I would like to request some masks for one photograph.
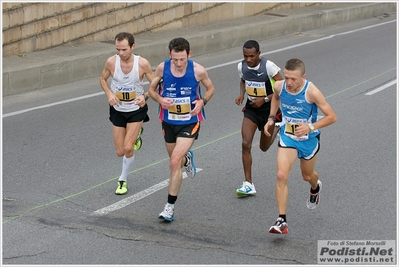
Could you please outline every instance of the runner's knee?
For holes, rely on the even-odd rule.
[[[124,148],[123,155],[127,155],[130,156],[133,152],[134,151],[133,148],[134,150],[133,146],[131,146],[125,145]]]
[[[173,156],[170,160],[169,166],[171,171],[172,171],[172,172],[176,170],[181,169],[182,159],[174,157]]]
[[[286,184],[288,181],[288,174],[287,174],[283,171],[279,170],[277,173],[277,183],[280,184]]]
[[[245,151],[251,151],[252,144],[253,143],[248,141],[244,139],[242,141],[242,150]]]
[[[123,149],[120,149],[116,148],[116,153],[118,157],[121,157],[125,155],[125,153]]]

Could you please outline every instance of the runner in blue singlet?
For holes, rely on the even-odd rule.
[[[169,165],[170,169],[170,173],[167,202],[163,210],[158,217],[163,220],[170,222],[174,220],[174,206],[179,192],[183,177],[182,168],[184,165],[187,177],[194,177],[196,174],[196,167],[194,163],[194,154],[191,148],[196,138],[197,140],[200,127],[200,122],[205,119],[204,107],[213,95],[215,90],[206,70],[203,66],[189,59],[191,55],[190,44],[186,39],[179,37],[170,41],[169,46],[169,50],[170,58],[159,64],[155,72],[156,77],[150,85],[149,94],[155,101],[159,103],[159,118],[162,123],[162,129],[167,149],[170,159]],[[202,97],[200,83],[207,89]]]
[[[304,63],[298,59],[291,59],[287,61],[284,70],[284,81],[279,81],[275,83],[273,97],[270,110],[269,120],[264,128],[265,134],[270,136],[269,128],[275,124],[275,115],[280,105],[282,112],[282,125],[280,129],[280,140],[278,144],[277,163],[276,198],[279,216],[276,222],[269,230],[270,233],[287,234],[288,230],[286,211],[288,199],[288,180],[291,169],[297,158],[300,158],[300,166],[303,179],[309,183],[311,187],[309,196],[306,202],[308,209],[314,209],[320,202],[320,194],[322,186],[318,173],[314,170],[316,159],[316,155],[319,150],[320,144],[320,133],[319,129],[332,124],[336,121],[336,114],[327,102],[319,89],[312,83],[306,80],[305,67]],[[323,119],[317,120],[318,108],[322,111],[324,115]]]

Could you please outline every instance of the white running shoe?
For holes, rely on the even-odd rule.
[[[256,194],[256,190],[255,189],[254,184],[248,183],[250,182],[244,181],[242,187],[236,190],[237,197],[238,196],[245,196],[252,195]]]
[[[159,214],[158,218],[166,221],[171,222],[174,220],[174,205],[167,203],[165,206],[163,211]]]
[[[318,180],[319,190],[318,192],[314,194],[310,193],[309,198],[307,200],[307,208],[310,209],[315,209],[320,202],[320,193],[322,188],[322,184],[320,180]]]
[[[279,217],[274,225],[270,227],[269,232],[269,233],[280,234],[288,234],[288,226],[286,222],[285,222],[283,218]]]
[[[194,161],[194,154],[192,150],[189,150],[187,154],[186,155],[187,161],[188,159],[187,166],[185,166],[184,165],[187,176],[191,178],[195,177],[196,173],[196,167]]]

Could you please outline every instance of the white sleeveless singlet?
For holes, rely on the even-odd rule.
[[[143,83],[140,79],[139,74],[139,62],[140,56],[134,54],[134,60],[133,67],[130,73],[125,74],[122,70],[120,65],[121,61],[119,55],[116,56],[115,68],[111,83],[111,89],[114,94],[118,97],[119,101],[119,105],[114,105],[115,110],[122,112],[129,112],[137,110],[140,108],[136,103],[135,99],[139,96],[144,94]]]

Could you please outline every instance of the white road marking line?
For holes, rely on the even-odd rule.
[[[369,92],[364,95],[372,95],[381,91],[397,83],[397,80],[393,80],[395,81],[392,81],[384,85]]]
[[[91,215],[104,215],[113,211],[118,210],[124,207],[144,198],[168,186],[169,180],[170,179],[167,179],[146,189],[133,195],[113,204],[109,206],[100,209],[93,212]],[[187,178],[187,175],[184,171],[183,175],[183,179]],[[198,168],[197,169],[197,175],[198,173],[199,172],[203,170],[199,168]]]
[[[39,106],[26,109],[8,113],[4,114],[3,113],[3,118],[4,118],[20,114],[35,110],[46,108],[58,105],[65,104],[70,102],[74,102],[80,100],[97,96],[101,95],[105,95],[105,93],[103,92],[98,92],[100,93],[95,93],[83,96],[65,100],[52,103]]]
[[[345,35],[375,27],[381,26],[390,23],[396,22],[396,20],[391,20],[393,21],[389,21],[382,23],[378,24],[364,27],[358,29],[331,35],[317,39],[301,43],[270,51],[261,54],[262,56],[279,52],[306,45],[309,44],[318,42],[322,41],[341,35]],[[39,109],[67,103],[76,101],[87,98],[98,96],[104,94],[102,90],[101,92],[97,93],[90,94],[85,96],[79,97],[44,105],[31,108],[3,114],[3,118],[4,118],[20,114]],[[242,61],[242,59],[232,61],[216,65],[206,68],[206,70],[211,70],[217,68],[223,67],[228,65],[235,64]],[[144,84],[148,84],[147,80]]]

